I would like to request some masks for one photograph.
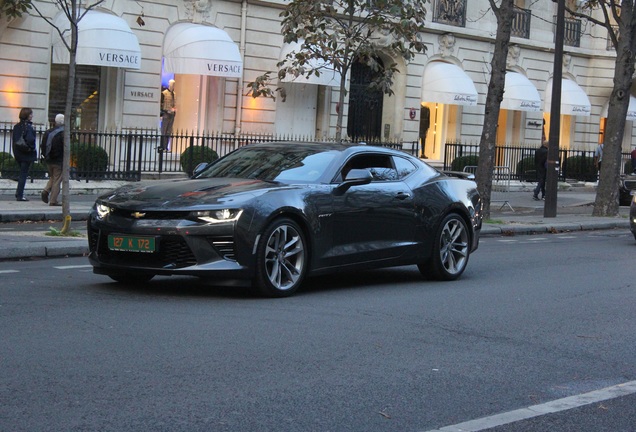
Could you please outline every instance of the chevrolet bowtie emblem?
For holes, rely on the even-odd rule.
[[[147,213],[138,212],[134,212],[130,214],[133,218],[138,219],[143,218],[146,214]]]

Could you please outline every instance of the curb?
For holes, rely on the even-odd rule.
[[[62,221],[62,215],[59,211],[51,213],[47,212],[39,212],[38,211],[25,213],[21,212],[12,213],[8,212],[0,214],[0,223],[18,222],[27,221],[37,222],[48,221]],[[69,213],[73,221],[84,221],[88,219],[88,211],[72,211]]]
[[[605,230],[618,229],[629,229],[629,220],[612,220],[608,221],[591,221],[583,223],[579,222],[561,222],[556,224],[542,223],[544,224],[521,223],[517,223],[497,225],[491,225],[483,224],[480,237],[499,236],[544,234],[548,233],[552,234],[566,232]]]

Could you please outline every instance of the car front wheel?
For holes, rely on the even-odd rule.
[[[276,220],[269,225],[260,238],[257,250],[256,276],[255,285],[262,294],[271,297],[284,297],[289,296],[296,292],[303,280],[306,273],[308,257],[304,235],[299,225],[289,218],[282,218]]]
[[[468,262],[470,251],[470,239],[466,223],[458,214],[449,214],[444,219],[436,232],[434,244],[431,258],[424,263],[420,263],[418,267],[421,273],[426,276],[431,276],[438,280],[456,280],[464,271]]]

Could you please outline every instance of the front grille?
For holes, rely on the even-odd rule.
[[[157,251],[153,253],[145,253],[121,251],[113,251],[108,248],[108,234],[95,231],[90,233],[91,250],[97,250],[99,255],[99,260],[105,263],[116,265],[121,265],[140,266],[154,268],[182,268],[198,264],[192,251],[183,238],[179,236],[161,236],[157,238]]]
[[[138,218],[131,215],[137,211],[115,208],[111,211],[113,215],[127,219],[161,220],[178,220],[187,218],[190,212],[186,211],[138,211],[144,215]]]
[[[207,239],[212,245],[220,256],[221,256],[225,259],[234,261],[236,259],[235,254],[234,239],[231,237],[222,237],[224,238],[216,237],[211,237]]]

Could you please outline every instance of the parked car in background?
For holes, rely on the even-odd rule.
[[[625,174],[621,176],[620,181],[619,204],[622,206],[630,206],[630,204],[633,200],[632,199],[631,192],[636,189],[636,174]]]
[[[90,251],[89,258],[95,273],[106,275],[119,282],[143,283],[158,275],[191,275],[213,280],[229,278],[249,280],[261,294],[273,297],[289,296],[297,291],[306,276],[343,271],[416,264],[423,275],[440,280],[454,280],[465,271],[471,253],[478,248],[482,220],[480,198],[474,181],[443,174],[420,160],[402,152],[374,146],[317,143],[277,142],[245,146],[197,171],[191,179],[130,184],[98,197],[87,221]]]

